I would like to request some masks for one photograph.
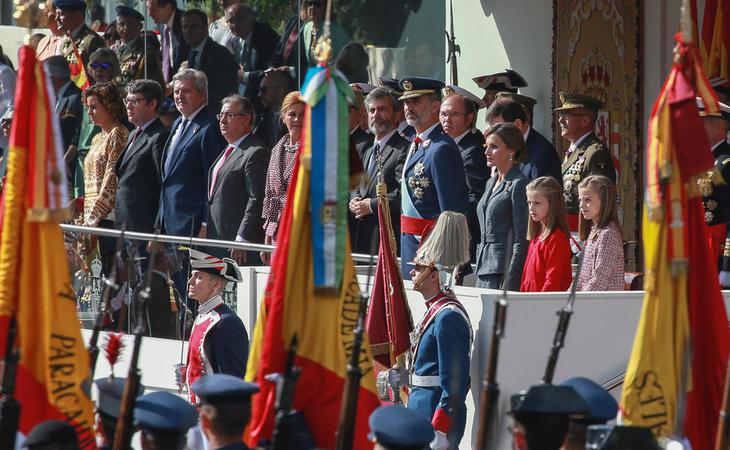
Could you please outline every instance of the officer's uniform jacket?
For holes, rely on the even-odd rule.
[[[714,168],[698,180],[698,186],[703,198],[703,204],[706,224],[710,227],[710,236],[714,236],[715,232],[714,227],[720,227],[724,225],[725,229],[718,229],[718,233],[725,235],[724,242],[719,239],[713,246],[713,258],[718,256],[717,250],[719,250],[720,261],[719,265],[721,284],[726,287],[730,281],[730,233],[726,224],[730,222],[730,143],[723,141],[712,149],[715,164]]]
[[[60,46],[61,53],[70,64],[75,64],[78,62],[74,51],[74,43],[84,64],[88,63],[89,56],[98,49],[106,46],[102,37],[92,30],[86,24],[82,24],[76,33],[73,37],[65,36]]]
[[[245,328],[240,318],[229,308],[224,303],[222,298],[219,294],[201,305],[190,335],[187,360],[186,377],[190,403],[196,404],[197,400],[190,387],[199,378],[207,374],[218,373],[224,373],[243,378],[245,373],[246,362],[248,353],[248,336]]]
[[[147,34],[147,57],[145,60],[145,41],[142,34],[130,42],[124,43],[120,40],[114,43],[111,47],[117,55],[119,61],[122,81],[125,85],[133,80],[147,78],[158,82],[162,86],[164,86],[161,64],[160,44],[158,39],[153,34]],[[145,78],[145,62],[147,66],[147,75]]]
[[[578,214],[579,210],[578,197],[578,186],[581,180],[590,175],[604,175],[616,183],[616,173],[610,152],[592,131],[578,143],[573,151],[566,155],[562,165],[563,191],[568,214]]]
[[[450,443],[458,442],[463,435],[466,421],[466,411],[465,400],[469,388],[470,352],[472,336],[470,321],[463,307],[455,297],[440,292],[436,297],[427,302],[428,309],[423,319],[416,327],[411,336],[411,363],[409,367],[409,380],[410,392],[408,400],[408,408],[418,411],[431,422],[435,429],[448,432]]]
[[[401,182],[401,241],[402,271],[405,279],[410,279],[407,263],[413,260],[421,237],[429,231],[442,211],[453,211],[466,214],[468,197],[463,160],[460,153],[460,149],[453,139],[444,132],[440,124],[436,124],[418,146],[413,142],[409,148]]]

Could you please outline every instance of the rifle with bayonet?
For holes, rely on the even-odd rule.
[[[298,340],[297,335],[295,334],[291,337],[286,363],[285,370],[283,376],[279,374],[274,374],[273,379],[277,385],[277,392],[275,406],[276,413],[275,420],[275,427],[270,448],[272,450],[288,450],[294,447],[295,440],[294,437],[296,426],[296,412],[293,408],[293,401],[297,381],[301,372],[300,368],[294,365]]]
[[[104,320],[106,315],[110,308],[112,292],[116,292],[119,287],[117,283],[117,276],[119,272],[119,264],[121,257],[121,253],[124,247],[124,242],[125,228],[123,228],[117,240],[113,263],[110,270],[109,277],[104,277],[105,288],[102,296],[102,300],[95,318],[94,327],[89,342],[88,350],[90,359],[90,379],[93,379],[96,365],[99,353],[98,340],[100,332],[104,325]]]
[[[487,450],[488,430],[495,420],[500,392],[496,377],[501,339],[505,336],[506,317],[508,304],[507,299],[509,263],[511,256],[511,252],[505,252],[503,263],[504,267],[503,291],[501,297],[495,300],[492,330],[487,359],[487,368],[482,383],[482,389],[480,401],[480,412],[477,433],[476,450]],[[512,240],[512,232],[510,231],[507,238],[509,244]]]
[[[349,450],[353,448],[356,413],[357,407],[360,383],[363,374],[360,365],[360,354],[362,349],[365,317],[369,296],[370,285],[374,262],[374,251],[371,251],[367,280],[366,290],[360,294],[359,308],[356,325],[353,331],[352,351],[347,368],[347,377],[345,381],[336,437],[336,450]],[[373,244],[373,249],[378,238],[374,235]]]
[[[16,436],[19,424],[20,412],[20,404],[14,396],[17,366],[19,361],[19,351],[15,346],[15,340],[17,332],[17,324],[15,315],[12,315],[9,322],[2,378],[2,386],[0,390],[2,397],[0,400],[0,448],[5,449],[11,449],[15,448],[15,444]]]
[[[445,31],[447,42],[448,55],[446,62],[450,65],[451,79],[451,84],[458,85],[458,77],[457,58],[456,54],[461,52],[460,47],[456,42],[454,31],[454,23],[453,0],[450,0],[450,31]]]
[[[124,391],[121,400],[119,418],[117,422],[113,446],[113,450],[126,450],[130,449],[133,432],[133,412],[136,398],[138,394],[141,382],[141,375],[138,364],[142,338],[145,331],[145,308],[151,297],[151,286],[154,266],[157,253],[153,250],[149,255],[149,262],[143,288],[137,293],[137,318],[134,330],[134,343]],[[153,243],[158,240],[156,235]]]
[[[544,384],[552,384],[553,379],[558,359],[560,352],[564,345],[566,335],[570,320],[573,313],[578,281],[582,269],[584,250],[580,255],[578,261],[577,269],[568,299],[565,305],[556,313],[559,317],[557,326],[549,356],[545,371],[541,381]]]

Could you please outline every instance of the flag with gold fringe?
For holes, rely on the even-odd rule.
[[[723,389],[729,337],[726,313],[717,277],[716,263],[706,242],[707,230],[698,182],[714,162],[694,97],[702,97],[707,113],[717,112],[717,101],[702,68],[699,52],[691,42],[686,42],[682,34],[677,34],[674,65],[654,105],[649,123],[646,156],[646,181],[642,231],[645,256],[646,290],[642,311],[624,381],[621,408],[624,423],[650,427],[656,436],[688,438],[694,450],[710,450],[713,445]]]
[[[19,431],[26,436],[37,423],[50,419],[66,420],[76,428],[81,449],[95,449],[93,408],[88,393],[89,357],[81,336],[76,310],[75,294],[71,285],[63,238],[58,222],[67,215],[64,204],[68,197],[59,126],[53,113],[54,91],[31,47],[25,46],[21,50],[16,92],[15,114],[11,130],[6,184],[3,192],[0,237],[0,341],[0,354],[5,352],[9,325],[13,317],[17,326],[16,345],[19,349],[20,359],[17,370],[15,395],[21,406]]]
[[[276,385],[265,378],[268,374],[284,372],[287,346],[294,334],[298,339],[297,354],[293,364],[301,368],[293,403],[294,408],[301,412],[317,448],[334,448],[339,416],[347,374],[347,366],[353,350],[354,330],[357,324],[360,307],[360,290],[350,252],[349,236],[346,231],[340,236],[335,234],[341,224],[346,224],[347,189],[352,170],[349,160],[352,156],[346,124],[348,98],[351,94],[350,87],[342,85],[340,73],[328,67],[311,68],[304,88],[306,105],[301,149],[298,155],[277,237],[277,249],[273,256],[270,274],[254,332],[248,362],[246,378],[259,383],[261,391],[252,398],[252,416],[246,438],[250,447],[271,438],[274,428]],[[369,348],[365,338],[358,360],[363,375],[359,384],[353,448],[357,450],[371,449],[372,445],[367,438],[369,414],[378,406]]]

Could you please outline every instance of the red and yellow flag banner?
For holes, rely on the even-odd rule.
[[[708,113],[718,110],[717,101],[702,68],[698,50],[678,34],[674,65],[654,105],[649,123],[646,156],[646,182],[642,232],[646,264],[645,297],[631,356],[626,371],[621,402],[624,423],[650,427],[656,436],[688,438],[694,450],[710,450],[713,445],[723,389],[725,369],[729,348],[728,321],[718,281],[716,263],[707,244],[703,207],[697,184],[699,177],[714,166],[713,158],[695,100],[696,95],[702,97]]]
[[[284,372],[288,344],[295,333],[298,338],[297,355],[294,362],[301,370],[294,398],[294,408],[302,413],[306,424],[318,448],[335,449],[335,437],[345,381],[360,307],[360,290],[350,253],[349,239],[345,242],[342,277],[335,290],[315,288],[312,237],[310,181],[311,145],[304,144],[301,149],[291,182],[277,240],[277,249],[274,254],[264,298],[254,332],[246,378],[259,383],[261,391],[252,398],[252,417],[246,439],[250,446],[254,446],[262,439],[271,439],[274,427],[276,386],[264,378],[268,374]],[[363,374],[360,382],[353,449],[372,449],[372,444],[367,440],[369,414],[379,405],[368,346],[365,338],[359,357],[360,367]],[[307,105],[305,117],[305,133],[311,131],[312,107]],[[304,137],[302,142],[312,142]]]
[[[64,216],[63,201],[66,197],[66,180],[57,118],[53,114],[53,90],[31,48],[26,46],[21,49],[14,118],[11,130],[6,184],[3,192],[0,240],[0,340],[6,341],[9,321],[14,315],[17,325],[16,345],[21,350],[16,380],[15,396],[21,404],[20,432],[26,436],[37,423],[51,419],[66,420],[76,428],[81,449],[96,449],[93,431],[93,407],[88,394],[89,358],[82,340],[76,310],[75,294],[71,286],[62,233],[57,221]],[[2,341],[0,351],[4,353],[6,344]]]
[[[75,63],[69,63],[70,75],[71,79],[77,87],[83,91],[90,86],[90,83],[85,69],[84,62],[78,50],[78,48],[75,44],[71,38],[71,40],[73,47],[73,51],[75,59]]]
[[[702,28],[700,44],[701,53],[704,63],[705,72],[710,79],[717,78],[730,81],[730,0],[705,0],[705,6],[702,23]],[[696,9],[696,4],[692,7]]]

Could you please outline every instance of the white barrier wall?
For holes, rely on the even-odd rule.
[[[560,355],[554,380],[556,383],[573,376],[585,376],[601,383],[621,374],[626,366],[641,308],[643,292],[595,292],[578,294],[564,347]],[[508,408],[510,395],[540,381],[544,371],[557,323],[556,313],[565,303],[568,293],[531,294],[510,293],[505,336],[501,344],[497,377],[501,391],[497,429],[492,435],[499,443],[498,449],[511,449],[507,428],[512,420],[504,414]],[[498,291],[461,287],[456,287],[455,292],[467,309],[475,334],[471,368],[471,391],[467,399],[468,418],[467,429],[460,449],[469,449],[476,432],[477,406],[493,319],[493,303],[502,293]],[[142,370],[142,383],[150,389],[176,391],[172,366],[180,361],[181,346],[179,341],[153,338],[144,338],[139,363]],[[258,268],[242,268],[244,280],[238,287],[238,313],[251,335],[268,273],[268,267]],[[425,306],[420,294],[410,290],[411,282],[406,282],[409,304],[416,323],[425,312]],[[109,371],[108,363],[100,356],[95,377],[106,376]],[[119,376],[126,376],[128,362],[125,358],[114,371]],[[724,293],[726,305],[730,302],[730,290]],[[365,277],[361,277],[361,286],[365,287]],[[127,349],[131,349],[132,341],[129,337]]]

